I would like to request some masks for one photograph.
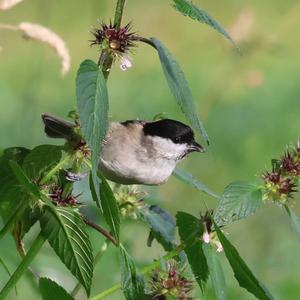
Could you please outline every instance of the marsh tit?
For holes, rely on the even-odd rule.
[[[123,122],[110,122],[107,133],[103,141],[99,166],[106,178],[117,183],[126,184],[134,184],[157,185],[161,184],[167,181],[177,164],[187,156],[190,152],[205,152],[204,148],[195,141],[194,134],[190,127],[178,121],[170,119],[163,119],[156,121],[150,121],[130,120]],[[70,141],[74,138],[74,132],[75,124],[59,119],[48,114],[43,114],[42,118],[45,125],[45,132],[49,137],[56,138],[64,138]]]

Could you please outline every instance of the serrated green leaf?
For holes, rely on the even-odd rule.
[[[220,199],[220,196],[215,193],[212,191],[206,186],[195,178],[194,179],[193,175],[185,171],[178,168],[175,168],[172,175],[178,179],[194,187],[200,191],[205,193],[215,198]]]
[[[122,245],[120,245],[120,249],[121,271],[121,286],[126,299],[127,300],[133,300],[142,299],[144,296],[144,282],[142,277],[137,269],[137,268],[133,260]]]
[[[255,213],[257,209],[261,206],[262,202],[262,192],[260,187],[254,184],[238,181],[230,184],[226,187],[221,199],[220,203],[216,211],[215,216],[216,223],[220,226],[245,218]]]
[[[26,193],[28,193],[38,198],[40,197],[40,191],[38,187],[34,184],[31,182],[17,162],[13,161],[10,161],[10,165],[13,172],[17,180]]]
[[[39,283],[39,289],[41,293],[42,297],[43,300],[54,300],[52,299],[59,300],[74,300],[74,299],[71,295],[66,292],[64,288],[59,285],[54,281],[48,278],[40,278]]]
[[[181,13],[185,16],[187,16],[202,23],[204,23],[208,25],[220,33],[224,36],[238,49],[239,49],[232,38],[231,37],[221,25],[204,10],[197,6],[189,0],[173,0],[173,2],[172,6]]]
[[[22,164],[24,157],[28,154],[30,150],[20,147],[7,148],[9,149],[4,150],[0,158],[0,214],[4,223],[8,220],[15,211],[17,206],[19,205],[24,195],[19,183],[16,178],[10,166],[9,161],[13,160],[20,164]]]
[[[96,193],[99,198],[99,185],[100,183],[97,177],[97,173],[100,156],[102,141],[106,133],[108,125],[108,95],[105,78],[104,77],[101,69],[97,64],[90,60],[84,60],[81,64],[77,74],[76,86],[77,104],[82,133],[84,138],[92,151],[92,174]]]
[[[174,219],[168,212],[156,205],[146,205],[136,209],[137,213],[141,220],[145,222],[149,227],[151,231],[153,237],[164,247],[165,251],[170,251],[174,248],[175,244],[175,236],[176,224]]]
[[[218,259],[218,257],[216,251],[211,245],[212,244],[202,243],[202,247],[204,254],[205,255],[213,287],[216,295],[217,300],[227,300],[227,295],[225,279],[222,267]]]
[[[56,207],[53,205],[46,205],[44,208],[44,212],[40,220],[42,233],[61,260],[71,272],[85,288],[87,295],[90,294],[91,283],[93,274],[93,256],[91,244],[88,236],[85,230],[85,225],[78,212],[71,208]]]
[[[113,235],[117,241],[119,241],[120,219],[120,214],[118,205],[113,192],[111,188],[105,178],[102,174],[98,173],[98,175],[101,181],[100,188],[100,201],[104,217],[111,230]]]
[[[171,92],[175,98],[182,111],[191,124],[203,137],[209,144],[209,139],[205,129],[203,125],[198,116],[194,100],[187,81],[183,72],[180,67],[178,63],[169,51],[159,40],[155,38],[151,38],[151,40],[157,49],[161,64]]]
[[[209,272],[205,256],[202,247],[203,242],[201,238],[204,231],[204,227],[200,220],[193,216],[187,213],[183,212],[178,212],[176,216],[176,222],[178,227],[180,239],[185,245],[184,250],[187,256],[190,265],[197,282],[203,293],[208,278]]]
[[[241,257],[236,249],[225,236],[218,227],[216,223],[214,223],[215,230],[222,245],[226,256],[231,266],[235,276],[241,287],[245,288],[249,292],[261,300],[273,300],[274,298],[266,288],[256,277],[249,268]]]
[[[286,205],[285,204],[285,208],[290,218],[291,224],[294,231],[297,235],[299,240],[300,240],[300,217],[291,209]]]
[[[36,180],[39,180],[44,173],[49,170],[53,167],[60,161],[62,154],[61,147],[52,145],[41,145],[36,147],[26,156],[22,165],[22,168],[29,178]]]

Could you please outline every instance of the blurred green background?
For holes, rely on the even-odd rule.
[[[195,2],[208,11],[230,31],[241,48],[242,56],[238,54],[224,38],[206,25],[202,25],[182,16],[169,6],[169,1],[154,0],[150,1],[129,0],[125,11],[124,22],[133,21],[134,30],[144,37],[154,36],[162,40],[176,57],[184,70],[194,96],[198,111],[210,136],[212,145],[208,153],[201,155],[192,155],[181,165],[216,192],[221,193],[227,184],[236,179],[252,181],[258,181],[260,174],[269,164],[270,159],[282,153],[286,145],[298,141],[300,130],[300,57],[299,53],[300,43],[297,32],[299,25],[300,2],[295,0],[251,1],[214,1],[204,0]],[[67,1],[52,1],[26,0],[13,9],[0,12],[0,23],[16,24],[22,21],[39,23],[50,28],[63,37],[70,51],[72,62],[71,72],[62,78],[59,69],[59,61],[53,51],[46,46],[39,43],[22,39],[19,33],[0,30],[0,37],[0,149],[15,146],[33,147],[40,144],[57,142],[44,137],[40,114],[47,112],[63,117],[75,106],[75,79],[78,66],[85,58],[98,59],[97,49],[89,47],[90,30],[102,20],[109,22],[116,2],[111,0]],[[277,299],[295,300],[300,298],[300,245],[290,227],[285,210],[267,203],[256,215],[228,227],[229,238],[259,278],[266,284]],[[161,70],[157,56],[151,47],[142,45],[133,52],[133,69],[123,72],[115,65],[108,82],[110,101],[110,120],[151,119],[156,113],[165,112],[169,117],[185,121],[169,91]],[[147,190],[160,205],[174,214],[180,209],[197,215],[203,208],[203,198],[212,209],[217,204],[214,200],[172,178],[167,184]],[[152,248],[146,247],[147,229],[137,222],[131,221],[124,224],[122,231],[122,239],[141,267],[163,253],[157,244]],[[50,247],[46,246],[33,263],[33,268],[42,274],[52,278],[70,290],[75,284],[73,277],[63,266]],[[92,292],[93,296],[119,281],[117,252],[112,246],[96,268]],[[29,273],[18,282],[18,297],[13,292],[9,299],[41,299]],[[6,261],[12,272],[20,261],[11,238],[7,237],[1,241],[0,257]],[[239,287],[228,264],[224,263],[230,299],[255,299]],[[101,247],[104,239],[95,232],[90,232],[95,251]],[[198,299],[216,299],[209,285],[207,294]],[[9,279],[0,267],[0,287]],[[122,293],[116,293],[106,299],[123,299]],[[28,245],[35,233],[33,229],[26,239]],[[300,212],[299,197],[295,201],[295,210]],[[81,200],[91,203],[87,194]],[[84,293],[80,293],[77,299],[85,299]],[[98,220],[96,212],[92,217]]]

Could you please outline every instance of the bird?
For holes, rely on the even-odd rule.
[[[194,133],[191,127],[179,121],[167,118],[154,121],[136,120],[129,120],[121,122],[114,121],[109,123],[107,132],[102,142],[99,166],[100,170],[107,179],[116,183],[127,185],[135,184],[148,185],[159,185],[165,183],[169,178],[173,172],[177,164],[193,152],[205,152],[204,147],[196,142]],[[76,124],[53,116],[47,113],[43,113],[42,118],[46,135],[51,138],[63,138],[68,141],[72,141],[76,135],[74,131]]]

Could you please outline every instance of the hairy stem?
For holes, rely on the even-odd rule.
[[[99,300],[104,298],[112,294],[121,288],[121,286],[120,284],[116,284],[110,288],[91,298],[90,300]],[[180,252],[184,250],[185,246],[184,244],[181,244],[178,246],[173,250],[164,255],[162,259],[167,260],[168,260],[180,254]],[[158,261],[155,261],[151,264],[143,268],[141,272],[144,275],[149,273],[160,266],[160,260],[156,260]]]
[[[47,183],[55,173],[59,171],[62,167],[68,163],[71,158],[68,154],[56,165],[41,179],[40,184],[44,184]]]
[[[16,284],[22,275],[27,269],[37,254],[39,252],[45,241],[45,239],[41,233],[37,236],[31,247],[22,261],[1,291],[0,294],[0,299],[5,299],[11,290]]]

